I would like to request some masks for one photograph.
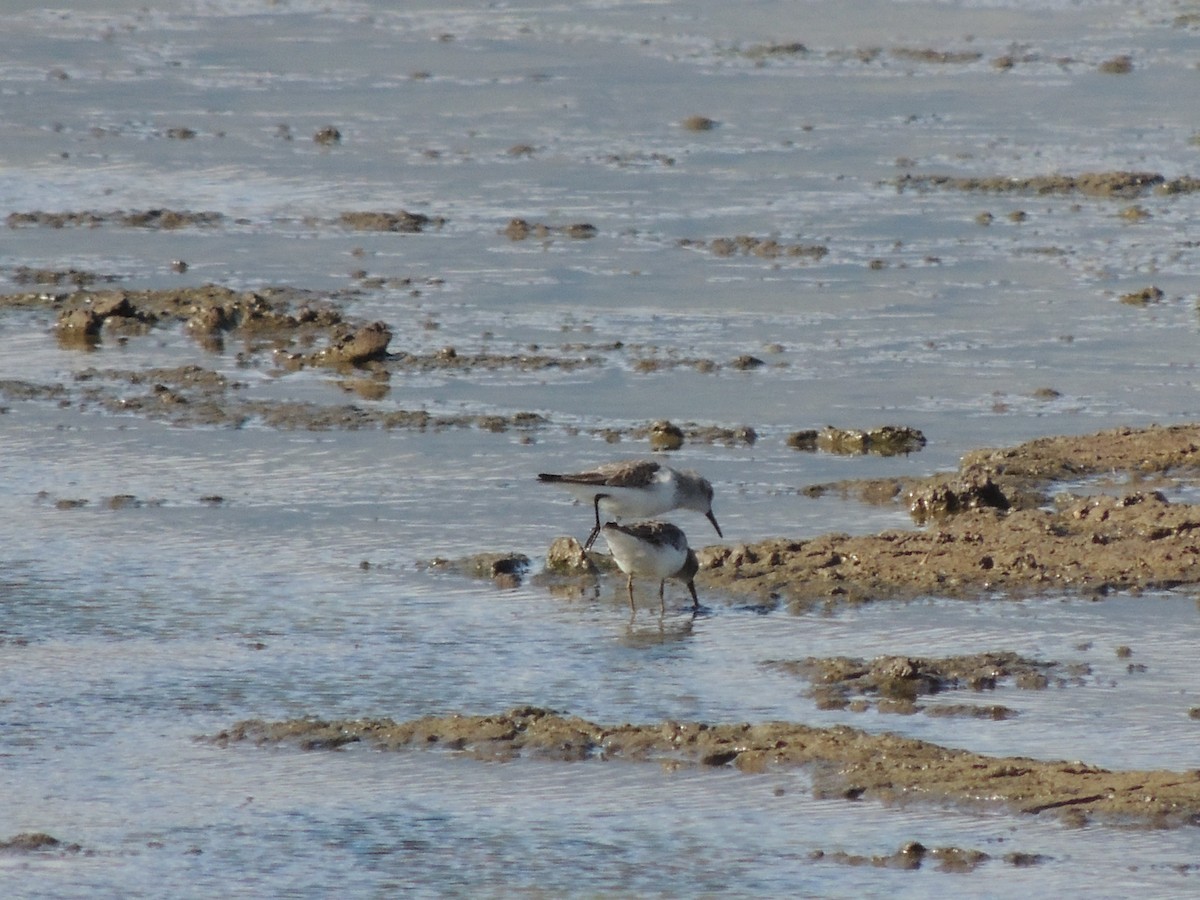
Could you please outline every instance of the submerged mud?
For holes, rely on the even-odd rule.
[[[1016,711],[1004,705],[969,703],[926,705],[917,702],[920,698],[951,691],[971,691],[977,698],[985,692],[994,692],[1001,684],[1010,683],[1024,690],[1042,690],[1053,684],[1060,687],[1081,682],[1091,669],[1085,664],[1065,665],[1058,662],[1028,659],[1007,650],[941,658],[902,656],[882,656],[872,660],[842,656],[829,658],[810,657],[799,660],[772,660],[764,662],[765,667],[802,677],[813,685],[808,694],[821,709],[847,709],[860,713],[871,709],[885,713],[912,714],[923,711],[926,715],[1005,719],[1018,715]]]
[[[430,716],[400,723],[389,719],[244,721],[208,739],[222,747],[247,741],[257,745],[290,744],[306,750],[334,750],[359,743],[384,751],[418,748],[453,750],[484,761],[527,756],[564,761],[621,760],[734,768],[755,773],[771,767],[804,766],[811,772],[817,797],[867,799],[889,804],[912,802],[1004,809],[1030,815],[1050,814],[1078,825],[1093,821],[1134,826],[1170,827],[1200,823],[1200,772],[1112,771],[1077,762],[1041,761],[1020,757],[989,757],[890,734],[874,735],[849,727],[817,728],[794,723],[720,724],[669,721],[653,724],[601,724],[530,706],[495,715]]]

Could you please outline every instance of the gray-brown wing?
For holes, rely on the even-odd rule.
[[[591,471],[559,475],[542,473],[537,477],[543,482],[576,484],[598,486],[628,487],[634,488],[647,486],[661,467],[659,463],[649,460],[604,464]]]
[[[659,521],[649,521],[626,524],[608,523],[607,527],[614,527],[621,531],[646,543],[657,546],[673,546],[682,549],[688,547],[684,532],[672,523]]]

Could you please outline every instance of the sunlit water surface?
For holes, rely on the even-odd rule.
[[[354,269],[420,285],[364,291],[347,312],[392,325],[395,349],[518,352],[531,345],[624,344],[598,366],[573,371],[424,374],[394,381],[379,407],[546,415],[553,424],[537,432],[301,432],[183,428],[35,402],[6,402],[0,438],[0,837],[45,830],[84,852],[0,857],[6,896],[615,893],[921,897],[956,889],[990,896],[1191,894],[1195,834],[1064,826],[999,814],[815,800],[802,771],[755,775],[617,763],[475,762],[440,753],[305,752],[197,742],[245,717],[421,716],[539,704],[604,722],[787,720],[888,730],[978,752],[1081,760],[1111,768],[1197,768],[1197,598],[1185,591],[1135,597],[881,603],[830,614],[762,611],[711,597],[695,621],[678,593],[661,621],[650,604],[631,620],[620,583],[571,601],[529,585],[507,591],[421,568],[419,561],[501,548],[539,558],[556,535],[586,533],[588,513],[532,476],[645,451],[595,434],[660,418],[756,429],[755,445],[688,445],[677,458],[714,480],[717,514],[730,541],[912,527],[902,510],[802,492],[816,482],[945,471],[967,450],[1045,435],[1197,418],[1195,200],[1147,196],[1141,222],[1118,215],[1132,200],[899,192],[887,182],[908,171],[988,176],[1131,169],[1194,175],[1194,32],[1171,3],[629,3],[514,5],[202,2],[108,4],[103,13],[9,3],[0,18],[4,124],[2,211],[212,208],[227,217],[219,229],[9,229],[0,264],[100,271],[136,288],[205,283],[347,289]],[[987,649],[1078,665],[1087,674],[1041,691],[956,692],[927,702],[1003,703],[1018,714],[1004,721],[817,710],[804,683],[767,663],[810,656],[947,655]],[[41,315],[0,315],[0,377],[49,384],[93,368],[204,365],[239,379],[248,398],[352,402],[321,373],[275,374],[162,329],[87,353],[58,347]],[[841,457],[790,450],[788,433],[823,425],[920,427],[930,444],[909,457]],[[835,865],[813,851],[889,854],[907,841],[981,849],[995,858],[970,876]],[[347,232],[329,225],[342,210],[403,209],[446,217],[443,228],[420,236]],[[744,234],[830,248],[823,259],[720,256],[679,243]],[[514,215],[552,224],[593,223],[595,239],[512,242],[500,232]],[[636,372],[631,358],[708,358],[722,365],[747,353],[767,363],[753,370]],[[894,49],[978,50],[976,63],[917,62]],[[1165,298],[1143,309],[1117,299],[1153,283]],[[695,545],[717,540],[700,516],[679,514]],[[1102,75],[1097,65],[1124,52],[1135,57],[1131,75]],[[804,42],[807,54],[754,55],[753,46]],[[311,133],[333,123],[344,136],[335,148],[313,144]],[[1029,869],[1000,861],[1010,851],[1048,857]],[[709,133],[679,127],[693,113],[719,121]],[[989,63],[1005,52],[1030,57],[1008,72]]]

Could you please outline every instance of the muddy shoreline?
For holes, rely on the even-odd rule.
[[[841,534],[704,547],[697,583],[705,604],[748,603],[798,612],[934,596],[981,602],[1017,597],[1077,595],[1089,599],[1200,584],[1200,505],[1168,502],[1166,494],[1200,479],[1200,425],[1179,425],[1037,439],[1013,448],[981,449],[965,455],[958,471],[923,479],[853,482],[830,487],[877,502],[904,503],[922,527],[854,537]],[[432,717],[404,723],[377,721],[242,723],[214,738],[219,743],[289,743],[308,749],[331,749],[360,741],[385,749],[438,746],[488,760],[525,754],[564,760],[627,759],[761,771],[765,766],[796,765],[811,771],[818,796],[991,807],[1030,815],[1052,814],[1075,826],[1092,822],[1158,828],[1200,824],[1200,772],[1110,771],[1079,762],[989,757],[888,734],[874,735],[850,727],[812,728],[794,723],[601,725],[540,710],[515,710],[501,715]],[[949,689],[967,689],[973,702],[1003,679],[1030,690],[1073,684],[1089,673],[1086,666],[996,652],[939,660],[898,657],[783,660],[764,663],[809,679],[817,706],[910,715],[923,710],[919,697]],[[612,570],[603,554],[585,554],[574,537],[557,539],[533,581],[564,596],[587,591]],[[515,554],[494,553],[442,564],[472,577],[491,578],[500,589],[513,586],[533,565]],[[930,706],[927,713],[1003,720],[1019,713],[1001,704],[969,703]]]
[[[1013,448],[979,449],[964,456],[957,471],[919,479],[877,479],[800,487],[811,496],[829,492],[908,509],[915,527],[859,536],[830,534],[701,547],[697,586],[706,605],[737,604],[794,612],[934,596],[976,601],[1045,595],[1089,597],[1200,584],[1200,506],[1167,498],[1200,485],[1200,425],[1177,425],[1038,439]],[[307,749],[334,749],[359,742],[386,749],[437,747],[489,760],[525,755],[562,760],[620,759],[755,770],[801,765],[812,775],[818,796],[1000,808],[1029,815],[1050,814],[1079,825],[1092,821],[1155,828],[1200,824],[1200,773],[1108,770],[1078,763],[988,757],[893,735],[873,735],[851,727],[814,728],[795,723],[660,723],[609,726],[529,707],[491,716],[454,715],[406,722],[297,720],[241,722],[211,739],[222,745],[290,743]],[[412,371],[538,370],[623,364],[641,372],[683,363],[704,371],[753,369],[769,363],[748,354],[728,362],[663,358],[650,348],[574,343],[513,353],[471,353],[448,346],[430,354],[393,345],[399,327],[356,319],[345,310],[355,293],[335,296],[284,288],[239,293],[212,285],[175,291],[77,290],[9,295],[0,305],[49,313],[59,345],[86,354],[107,341],[131,342],[161,326],[181,329],[208,351],[237,341],[240,362],[281,376],[302,368],[319,368],[368,402],[386,397],[390,381]],[[561,426],[536,413],[450,416],[364,404],[279,403],[247,399],[237,378],[193,364],[172,369],[85,368],[66,383],[0,382],[0,397],[167,420],[177,425],[238,427],[251,420],[282,429],[459,428],[530,432]],[[1071,669],[1053,660],[1022,660],[998,648],[973,660],[854,659],[772,661],[814,683],[810,697],[826,708],[1002,719],[1018,713],[1002,704],[944,704],[925,710],[919,698],[961,680],[974,693],[1005,677],[1033,689]],[[902,426],[771,435],[799,453],[919,453],[925,436]],[[654,450],[676,449],[687,442],[753,444],[760,438],[753,426],[656,422],[603,432],[605,440],[646,442]],[[606,556],[584,554],[574,538],[563,538],[533,577],[547,591],[577,596],[611,576]],[[430,561],[508,589],[530,574],[531,561],[500,550],[464,560]]]
[[[421,747],[455,752],[480,760],[499,761],[525,756],[569,762],[627,760],[667,765],[732,766],[744,772],[761,772],[771,767],[804,766],[812,775],[815,796],[895,804],[914,802],[1005,810],[1030,816],[1051,815],[1077,827],[1091,822],[1140,827],[1165,828],[1200,824],[1200,772],[1135,771],[1115,772],[1078,762],[1040,761],[1022,757],[989,757],[888,734],[874,735],[849,727],[815,728],[795,723],[721,724],[670,721],[654,724],[601,724],[529,706],[494,715],[430,716],[402,723],[387,719],[244,721],[207,739],[219,746],[287,744],[311,751],[332,751],[358,744],[387,752]]]

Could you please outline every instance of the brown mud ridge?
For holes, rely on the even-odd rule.
[[[174,230],[185,228],[206,228],[228,224],[230,220],[222,213],[214,211],[174,210],[157,208],[148,210],[122,210],[102,211],[90,210],[57,212],[35,211],[10,213],[5,219],[9,228],[45,227],[58,229],[72,227],[94,228],[104,226]],[[419,233],[431,227],[439,228],[446,223],[443,218],[400,210],[394,211],[346,211],[326,223],[356,231],[376,231],[406,233]],[[321,224],[314,219],[310,224]]]
[[[797,59],[824,61],[836,63],[857,62],[866,65],[878,63],[885,64],[888,57],[903,63],[938,65],[971,65],[983,60],[984,54],[977,51],[960,51],[923,47],[898,46],[887,48],[876,46],[831,49],[816,51],[799,42],[777,42],[732,49],[728,52],[754,61],[759,65],[766,65],[774,61]],[[991,68],[1001,71],[1008,71],[1020,65],[1051,65],[1063,69],[1079,65],[1093,66],[1102,73],[1124,75],[1134,71],[1134,59],[1128,55],[1119,55],[1096,63],[1067,56],[1047,56],[1039,53],[1026,51],[1021,53],[1005,53],[988,61]],[[1186,16],[1179,16],[1176,27],[1187,27],[1191,20]]]
[[[862,496],[875,499],[903,497],[915,518],[932,523],[926,529],[855,536],[831,533],[807,540],[775,539],[734,546],[711,546],[698,551],[702,569],[695,582],[704,593],[752,599],[760,603],[785,602],[799,607],[933,596],[979,598],[998,593],[1015,596],[1068,591],[1088,595],[1200,584],[1200,505],[1169,502],[1154,484],[1194,483],[1200,476],[1200,424],[1139,429],[1122,428],[1090,435],[1038,439],[1012,449],[975,451],[964,456],[958,473],[925,479],[868,481],[854,484]],[[1046,491],[1054,483],[1116,474],[1125,473],[1134,486],[1125,496],[1082,496],[1062,492],[1050,500]]]
[[[1071,593],[1095,598],[1117,591],[1133,592],[1200,584],[1200,505],[1170,502],[1160,489],[1200,483],[1200,424],[1167,427],[1121,428],[1088,435],[1041,438],[1011,449],[978,449],[964,456],[958,472],[917,479],[878,479],[812,486],[805,493],[818,494],[834,489],[873,503],[905,503],[914,519],[928,527],[857,536],[835,533],[804,539],[774,538],[750,544],[712,545],[696,550],[701,566],[695,583],[703,595],[768,607],[786,603],[795,610],[932,596],[971,599]],[[597,552],[584,553],[575,537],[562,537],[552,543],[537,581],[556,593],[574,596],[590,588],[609,558]],[[520,581],[532,564],[520,554],[484,553],[461,560],[436,560],[429,564],[475,577],[494,578],[501,587]],[[1054,484],[1123,475],[1128,482],[1098,486],[1115,489],[1120,495],[1082,495],[1066,491],[1049,496]]]
[[[1161,195],[1192,193],[1200,189],[1200,179],[1190,176],[1168,179],[1159,173],[1127,171],[1085,173],[1074,176],[1061,174],[1029,177],[957,177],[945,175],[922,175],[906,174],[898,178],[895,183],[898,188],[924,190],[938,188],[972,192],[995,193],[1016,193],[1042,195],[1068,195],[1077,194],[1096,197],[1133,198],[1144,196],[1152,191]]]
[[[868,799],[890,804],[918,801],[933,804],[1005,809],[1034,816],[1047,813],[1079,826],[1091,821],[1139,827],[1172,827],[1200,823],[1200,772],[1134,771],[1115,772],[1080,763],[986,756],[889,734],[874,735],[846,726],[818,728],[793,723],[715,724],[670,721],[645,725],[604,725],[529,706],[490,716],[449,715],[398,722],[389,719],[244,721],[208,739],[220,746],[249,741],[257,745],[291,744],[306,750],[334,750],[358,743],[386,752],[414,748],[445,749],[483,760],[505,760],[523,756],[563,761],[631,760],[671,765],[731,766],[749,773],[776,767],[805,766],[812,775],[815,795],[824,798]]]

